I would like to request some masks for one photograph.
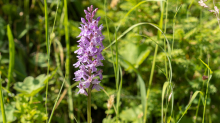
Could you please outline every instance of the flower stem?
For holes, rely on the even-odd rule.
[[[1,73],[0,76],[0,97],[1,107],[1,111],[2,115],[3,123],[6,123],[7,122],[5,113],[4,104],[2,90],[2,86]]]
[[[88,93],[87,102],[87,123],[91,123],[91,97],[92,83],[88,89]]]

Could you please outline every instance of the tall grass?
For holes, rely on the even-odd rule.
[[[4,102],[2,91],[2,85],[1,72],[0,75],[0,99],[1,107],[1,111],[3,122],[4,123],[8,122],[7,121],[5,113]],[[1,53],[0,55],[0,61],[1,59]]]
[[[194,121],[196,123],[197,120],[198,112],[200,107],[200,101],[201,101],[202,96],[199,97],[199,101],[197,106],[196,115],[195,115],[195,120]],[[200,21],[199,25],[201,27],[202,26],[202,8],[200,9],[200,18],[199,18],[199,21]],[[205,80],[203,80],[203,84],[201,90],[202,92],[204,92],[204,84],[205,84]],[[191,2],[190,6],[188,7],[188,10],[190,9],[191,6],[191,7],[194,1],[194,0]],[[202,53],[201,50],[200,50],[200,56],[199,57],[201,59],[202,58]],[[187,17],[188,17],[188,11],[187,11]],[[206,71],[205,71],[204,75],[206,75]],[[200,45],[200,49],[202,49]],[[207,69],[206,69],[207,70]],[[203,104],[204,104],[204,103]]]
[[[131,12],[135,10],[135,8],[136,8],[142,4],[146,2],[146,1],[139,2],[136,6],[129,10],[125,16],[121,19],[119,24],[116,29],[115,27],[115,31],[114,35],[115,39],[112,43],[109,34],[108,21],[106,11],[106,0],[104,5],[105,9],[105,18],[107,27],[109,43],[110,43],[104,50],[104,51],[108,48],[110,47],[112,56],[113,66],[115,75],[116,87],[117,94],[116,109],[116,122],[118,122],[119,114],[119,109],[120,97],[122,86],[122,81],[123,83],[122,76],[122,72],[120,72],[121,70],[118,60],[118,40],[127,33],[134,28],[142,24],[138,24],[134,25],[128,29],[121,35],[118,38],[117,35],[117,31],[119,30],[121,23]],[[132,67],[134,71],[138,74],[139,81],[141,86],[140,87],[142,88],[140,88],[142,99],[143,111],[144,113],[145,101],[145,96],[146,92],[145,90],[145,86],[144,82],[139,73],[134,67]],[[114,58],[112,45],[115,43],[116,47],[115,45],[116,53],[116,57],[114,61]],[[131,66],[133,66],[128,61],[124,61]],[[120,82],[119,84],[119,75],[121,79]]]
[[[65,66],[66,70],[66,79],[67,77],[66,82],[67,82],[66,86],[68,90],[67,89],[68,97],[68,108],[69,116],[71,123],[73,123],[74,118],[73,109],[73,99],[70,83],[70,48],[69,33],[69,28],[68,15],[67,2],[69,1],[65,0],[64,1],[64,20],[65,32],[66,48],[66,62]]]
[[[60,89],[55,102],[50,116],[48,122],[49,123],[51,122],[54,112],[57,106],[57,103],[60,97],[61,93],[62,90],[65,82],[66,77],[65,76]],[[57,0],[57,5],[54,21],[52,31],[50,35],[53,34],[55,25],[56,23],[56,19],[59,6],[59,4],[60,0]],[[56,53],[55,52],[56,61],[60,61],[56,59],[59,59],[56,57],[58,57]],[[51,37],[49,44],[50,42],[50,46],[52,42],[52,39]],[[60,66],[60,64],[57,64],[58,69]],[[53,44],[55,45],[55,41]],[[55,46],[54,47],[55,49]]]
[[[114,68],[116,83],[116,89],[118,93],[117,95],[119,95],[116,97],[119,97],[121,91],[119,89],[118,91],[119,81],[119,77],[118,56],[118,52],[117,41],[134,28],[139,26],[147,24],[152,25],[151,23],[138,23],[132,26],[121,34],[121,35],[117,37],[117,32],[119,29],[123,20],[127,18],[132,11],[133,11],[139,6],[144,3],[148,1],[165,1],[163,0],[145,0],[147,1],[142,1],[140,2],[128,11],[125,16],[121,19],[119,24],[116,29],[115,34],[115,39],[112,43],[110,40],[108,25],[107,17],[106,18],[106,22],[107,26],[108,36],[110,44],[102,51],[104,51],[110,47],[111,48],[113,64]],[[141,102],[142,104],[144,117],[143,121],[146,121],[146,107],[145,109],[146,101],[146,93],[145,84],[142,78],[140,73],[133,67],[132,68],[132,64],[127,61],[124,58],[123,60],[137,73],[138,77],[138,81],[140,85]],[[114,61],[112,47],[112,46],[115,42],[116,46],[116,59],[114,64]],[[116,113],[116,120],[118,120],[118,114],[120,113]],[[116,105],[118,106],[119,101],[117,101],[117,103]],[[117,107],[117,112],[119,112],[118,109]],[[106,0],[105,3],[104,5],[106,5]],[[108,16],[106,14],[104,15]],[[118,100],[120,99],[116,99]],[[105,10],[106,12],[106,9]],[[121,81],[122,83],[122,80]],[[121,85],[120,86],[121,88]]]
[[[205,99],[203,103],[203,117],[202,122],[204,123],[205,119],[207,100],[209,92],[209,83],[212,77],[212,71],[209,67],[209,56],[208,59],[208,64],[200,60],[206,67],[208,70],[208,80],[207,80],[205,93],[202,91],[195,91],[190,99],[188,104],[183,112],[175,118],[173,111],[174,103],[174,96],[172,80],[172,68],[171,64],[172,58],[171,54],[174,48],[175,34],[175,26],[176,16],[181,6],[177,10],[174,16],[173,21],[173,33],[172,38],[171,48],[167,37],[166,39],[166,34],[168,10],[168,0],[148,0],[142,1],[138,3],[125,14],[120,21],[117,27],[115,27],[114,38],[113,42],[110,37],[109,24],[109,19],[107,15],[107,0],[104,1],[105,19],[109,43],[109,45],[103,50],[110,48],[111,54],[111,58],[113,66],[114,71],[116,94],[117,95],[116,102],[116,106],[114,103],[113,106],[115,111],[116,119],[116,123],[120,122],[120,103],[123,81],[122,66],[121,68],[120,60],[124,61],[135,73],[137,77],[138,85],[139,83],[143,116],[144,115],[142,120],[141,118],[141,122],[147,122],[148,120],[147,114],[149,113],[149,98],[152,92],[151,91],[155,68],[156,60],[158,52],[158,48],[161,48],[166,55],[165,60],[164,58],[165,70],[166,82],[164,82],[162,90],[161,103],[161,123],[174,121],[175,123],[177,118],[177,123],[179,123],[185,115],[198,95],[200,95],[198,105],[196,110],[195,121],[196,122],[197,117],[201,100],[204,96]],[[146,93],[146,88],[145,83],[140,71],[131,63],[125,59],[120,56],[119,49],[119,45],[120,39],[133,29],[140,26],[144,26],[145,25],[149,25],[154,27],[157,31],[157,41],[152,40],[155,44],[155,48],[154,53],[147,91]],[[58,94],[55,101],[51,114],[49,118],[48,123],[52,123],[52,118],[57,105],[59,105],[59,101],[60,97],[64,84],[65,84],[68,96],[67,98],[68,108],[68,113],[71,123],[73,123],[75,118],[74,114],[73,97],[72,89],[77,83],[71,85],[70,70],[70,48],[68,11],[67,7],[68,3],[68,0],[64,0],[64,26],[66,46],[66,54],[65,75],[64,79]],[[131,26],[120,35],[117,35],[120,27],[123,20],[127,18],[130,14],[132,12],[141,5],[148,1],[156,1],[160,2],[160,20],[158,26],[155,24],[144,22],[138,23]],[[8,24],[7,28],[9,43],[9,54],[10,52],[9,60],[10,58],[7,79],[8,77],[7,90],[9,91],[11,82],[13,77],[14,61],[15,49],[13,37],[12,33]],[[44,0],[45,22],[45,29],[47,56],[47,75],[49,74],[50,66],[50,48],[52,40],[49,37],[49,29],[47,0]],[[3,123],[6,123],[7,121],[5,114],[3,95],[2,93],[1,72],[0,75],[0,94],[1,110],[3,118]],[[47,105],[48,97],[48,84],[49,80],[47,80],[46,87],[46,99],[45,101],[46,113],[48,117],[48,109]],[[88,114],[88,123],[92,122],[91,116],[91,102],[88,101]],[[167,116],[170,104],[170,100],[165,97],[166,93],[171,95],[171,102],[170,115],[168,118]],[[54,29],[56,20],[57,12],[59,4],[59,0],[57,0],[58,3],[54,21],[53,28],[51,34],[53,34]],[[164,36],[164,47],[160,46],[158,42],[161,41],[162,36]],[[28,15],[26,15],[26,27],[27,31],[29,30],[28,21]],[[29,7],[29,2],[25,0],[25,6],[27,12]],[[60,42],[54,41],[54,47],[56,47],[55,44],[59,45],[59,49],[62,46]],[[56,54],[57,67],[60,67],[58,55]],[[164,19],[164,13],[166,13],[165,27],[163,29]],[[91,89],[89,92],[88,100],[91,100]],[[29,34],[27,33],[26,37],[26,41],[29,41]],[[165,108],[166,106],[167,111],[164,111],[164,101],[166,101]],[[192,5],[193,0],[188,8],[189,10]],[[185,35],[184,39],[190,36],[189,35]],[[143,35],[138,35],[147,38],[147,36]],[[164,11],[165,5],[166,1],[166,11]],[[103,91],[109,96],[109,95],[104,89]],[[188,16],[188,9],[187,11],[187,18]],[[206,83],[203,81],[203,85]],[[60,70],[63,75],[61,68]],[[196,31],[194,29],[193,33]]]
[[[54,112],[57,105],[58,100],[60,97],[61,92],[65,82],[65,80],[66,76],[63,81],[62,85],[60,89],[57,97],[54,105],[49,119],[48,122],[49,123],[51,122],[53,115]]]
[[[164,30],[164,34],[166,34],[167,27],[168,19],[167,20],[168,14],[168,6],[169,0],[166,0],[166,12],[165,23]],[[167,63],[167,59],[166,56],[164,60],[165,66],[165,72],[166,76],[168,76],[168,72]],[[166,48],[167,50],[166,46],[167,48],[166,44],[166,41],[164,37],[164,50],[166,53]]]
[[[208,93],[209,83],[212,77],[212,73],[213,73],[211,69],[209,67],[209,55],[208,57],[208,65],[204,63],[200,58],[200,61],[209,69],[208,72],[208,78],[206,91],[205,100],[203,111],[203,118],[202,123],[204,123],[205,118],[206,106]]]
[[[208,70],[208,74],[207,87],[206,92],[205,99],[203,103],[204,105],[203,112],[203,116],[202,123],[204,123],[205,117],[206,104],[207,100],[208,91],[209,83],[212,77],[212,73],[213,73],[211,69],[210,70],[209,65],[205,64],[207,63],[205,63],[200,59],[201,62],[205,65]],[[200,94],[200,96],[204,96],[203,92],[201,91],[198,91],[194,92],[194,93],[191,98],[189,104],[187,105],[185,110],[182,115],[177,122],[178,123],[179,123],[185,114],[186,114],[192,103],[194,101],[198,94]],[[208,64],[209,64],[209,57],[208,59]],[[199,108],[198,106],[197,108]]]
[[[9,44],[9,63],[8,74],[7,78],[8,76],[7,91],[9,92],[11,81],[13,77],[14,64],[15,60],[15,47],[14,40],[11,29],[9,25],[7,25],[7,33]],[[1,83],[0,87],[1,85],[0,90],[1,92],[0,93],[1,109],[3,118],[3,122],[6,123],[7,120],[5,115],[4,104],[2,90],[2,86],[1,73],[0,75],[0,85]]]
[[[169,82],[165,82],[163,87],[162,94],[162,101],[161,106],[162,104],[161,109],[161,123],[163,123],[163,110],[164,96],[167,91],[168,94],[169,91],[167,89],[168,85],[170,85],[170,83]],[[165,23],[164,30],[164,34],[166,34],[168,19],[167,20],[168,14],[168,5],[169,1],[167,0],[166,1],[166,10],[165,14],[166,12]],[[165,70],[165,74],[167,81],[169,80],[168,75],[167,61],[167,57],[164,57]],[[165,54],[167,50],[166,51],[167,48],[166,41],[164,37],[164,48]],[[168,101],[167,102],[166,100],[167,109],[169,104],[167,104]],[[165,122],[166,120],[166,113],[165,115]]]
[[[117,96],[116,109],[115,108],[116,112],[115,110],[116,116],[116,122],[118,122],[119,114],[119,110],[120,96],[122,85],[122,75],[121,77],[121,81],[119,89],[118,88],[117,79],[118,81],[117,76],[118,78],[117,74],[118,70],[116,67],[114,59],[113,50],[112,46],[110,46],[111,51],[111,55],[113,67],[115,75],[116,85]],[[111,44],[110,34],[109,29],[107,15],[106,3],[107,5],[106,0],[104,2],[105,19],[106,23],[106,24],[108,35],[109,44]],[[117,53],[118,49],[116,52],[117,56],[118,56],[118,51]],[[118,64],[117,62],[116,64]],[[117,50],[117,47],[116,48]]]
[[[149,96],[150,92],[151,86],[153,79],[155,64],[158,50],[158,46],[156,43],[155,50],[153,59],[152,66],[150,76],[148,87],[146,99],[147,99],[145,109],[144,122],[146,122],[147,117],[148,103]],[[161,12],[159,24],[159,28],[162,29],[163,27],[163,21],[164,9],[164,5],[162,1],[161,2]],[[157,40],[160,41],[161,37],[161,33],[158,29],[157,36]]]
[[[9,42],[9,63],[8,76],[7,91],[11,91],[8,89],[10,89],[10,85],[12,77],[13,77],[13,73],[15,58],[15,48],[14,39],[12,33],[12,32],[9,25],[7,25],[7,34]],[[0,96],[1,94],[1,109],[3,116],[2,114],[3,118],[3,122],[6,123],[7,120],[5,115],[4,106],[3,98],[2,95],[3,97],[2,93],[2,89],[0,91],[1,91]],[[1,88],[2,88],[2,84],[1,83]],[[1,82],[1,77],[0,80]]]
[[[49,70],[50,66],[49,61],[50,63],[50,44],[49,40],[48,25],[48,15],[47,4],[47,0],[44,0],[44,4],[45,14],[45,33],[46,41],[47,55],[48,64],[47,67],[47,76],[49,74]],[[46,86],[46,97],[45,104],[46,110],[46,114],[48,117],[47,108],[47,100],[48,96],[47,98],[48,94],[48,85],[49,79],[47,79]]]

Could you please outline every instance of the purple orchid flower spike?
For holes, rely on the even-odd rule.
[[[85,14],[85,18],[81,18],[81,22],[83,23],[80,28],[81,32],[78,37],[81,37],[79,41],[76,41],[80,44],[78,45],[79,49],[73,52],[77,54],[78,61],[72,66],[81,68],[73,74],[75,74],[75,76],[74,80],[76,81],[80,81],[79,85],[77,87],[80,89],[78,93],[88,96],[86,89],[90,88],[92,89],[96,89],[97,91],[101,91],[99,90],[104,88],[99,85],[100,81],[99,81],[96,76],[98,76],[102,81],[102,70],[98,70],[97,66],[103,66],[101,60],[105,60],[101,53],[103,51],[104,47],[102,43],[104,37],[101,32],[102,28],[103,30],[103,25],[98,26],[98,21],[99,23],[100,17],[99,17],[95,20],[94,17],[98,9],[93,10],[93,6],[91,4],[91,6],[86,9],[88,10],[84,10]]]

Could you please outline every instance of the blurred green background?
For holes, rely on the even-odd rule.
[[[47,109],[49,116],[65,76],[66,48],[64,22],[64,2],[55,0],[47,0],[48,8],[48,24],[51,43],[50,64],[49,72],[51,76],[46,76],[48,66],[48,62],[45,33],[45,25],[44,4],[43,0],[1,0],[0,3],[0,72],[2,80],[3,93],[7,120],[11,122],[33,123],[41,123],[46,121],[47,117],[44,104],[46,95],[45,86],[46,80],[49,79]],[[172,77],[174,100],[172,118],[168,119],[171,113],[171,101],[168,100],[170,93],[165,94],[163,115],[167,115],[163,122],[176,122],[180,118],[191,98],[193,93],[198,90],[205,94],[207,80],[203,80],[203,76],[207,76],[208,70],[204,64],[199,59],[207,63],[214,73],[210,81],[205,118],[206,123],[216,123],[220,122],[220,101],[218,89],[220,85],[219,81],[220,77],[220,30],[216,17],[207,10],[213,8],[213,4],[211,0],[205,3],[211,8],[206,9],[199,6],[198,1],[188,0],[169,0],[166,14],[166,4],[164,1],[163,32],[166,24],[166,37],[171,45],[174,40],[173,49],[171,53]],[[132,122],[139,122],[143,115],[141,102],[140,81],[135,70],[137,70],[144,82],[146,90],[148,90],[151,71],[156,41],[159,45],[153,79],[149,96],[147,99],[148,105],[147,118],[147,122],[152,123],[161,122],[162,87],[167,80],[165,75],[166,71],[165,60],[166,55],[164,51],[164,35],[161,36],[161,40],[157,40],[158,30],[150,25],[142,25],[133,28],[117,41],[118,49],[116,50],[115,43],[112,47],[114,59],[118,55],[118,62],[122,69],[122,76],[123,82],[120,94],[119,113],[119,121],[127,123]],[[101,16],[100,24],[104,24],[103,34],[105,37],[103,43],[105,47],[109,46],[108,33],[105,17],[104,0],[67,0],[68,4],[68,12],[70,43],[70,80],[73,103],[74,114],[75,118],[78,122],[86,122],[86,112],[87,96],[77,94],[78,89],[74,80],[74,73],[77,69],[72,66],[77,60],[74,52],[77,48],[77,42],[80,31],[79,27],[81,18],[85,16],[83,10],[92,5],[98,9],[96,17]],[[160,20],[161,10],[161,1],[147,1],[136,8],[123,20],[128,11],[142,1],[140,0],[107,0],[106,7],[110,40],[115,40],[115,29],[120,23],[120,27],[117,31],[117,38],[121,35],[128,29],[137,23],[146,22],[158,25]],[[92,118],[94,123],[104,122],[105,123],[111,123],[116,122],[116,115],[113,107],[110,109],[107,108],[108,95],[113,95],[117,97],[116,83],[111,51],[109,47],[103,53],[105,60],[102,67],[104,78],[101,83],[107,93],[94,91],[92,93]],[[68,84],[65,83],[63,90],[52,120],[53,123],[63,123],[71,122],[68,110],[67,92]],[[10,60],[9,57],[10,52],[7,34],[7,24],[10,25],[13,36],[15,49],[14,64],[9,91],[6,89],[8,78],[8,72]],[[198,95],[181,121],[183,123],[190,123],[194,121],[199,99]],[[201,122],[203,110],[202,102],[200,102],[200,108],[198,112],[197,122]],[[54,21],[56,15],[56,22],[53,27]],[[0,123],[3,119],[0,115]],[[220,7],[219,2],[215,5]]]

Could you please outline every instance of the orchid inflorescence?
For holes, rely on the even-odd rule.
[[[103,89],[99,84],[101,81],[100,81],[96,78],[95,77],[99,76],[100,80],[102,80],[103,79],[102,74],[102,70],[98,70],[97,67],[99,66],[103,66],[101,60],[105,60],[101,53],[103,51],[104,47],[102,43],[104,37],[101,32],[102,28],[103,30],[103,25],[98,26],[98,23],[100,19],[100,16],[96,19],[93,18],[95,15],[98,9],[96,8],[93,12],[93,7],[91,4],[91,6],[86,9],[88,10],[84,10],[86,19],[82,18],[81,17],[81,22],[83,23],[80,28],[81,32],[78,37],[82,37],[81,38],[78,42],[79,42],[79,46],[78,44],[79,49],[74,52],[78,54],[77,55],[78,61],[74,64],[75,68],[79,67],[81,69],[74,73],[75,75],[74,81],[80,81],[79,85],[77,86],[79,89],[78,93],[83,94],[88,96],[87,90],[85,90],[89,88],[98,90]]]

